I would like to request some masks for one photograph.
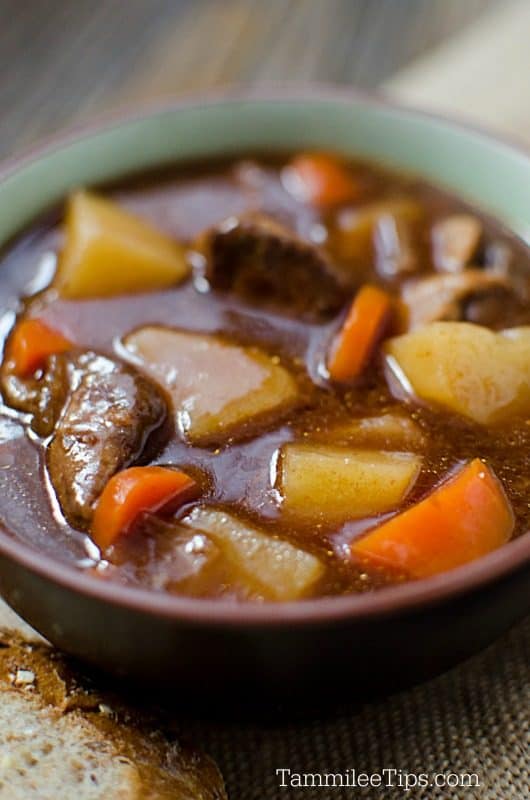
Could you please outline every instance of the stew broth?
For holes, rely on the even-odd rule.
[[[483,323],[494,331],[530,325],[528,248],[499,225],[452,197],[419,181],[369,165],[352,162],[344,167],[355,181],[357,196],[323,207],[300,196],[289,172],[292,156],[254,156],[182,166],[105,189],[104,194],[185,246],[191,277],[166,289],[85,299],[66,299],[53,284],[53,272],[65,237],[61,216],[34,225],[11,244],[2,257],[0,291],[4,340],[18,317],[36,318],[67,335],[80,348],[131,361],[124,342],[131,333],[150,325],[203,334],[220,334],[226,342],[260,349],[293,376],[298,402],[267,419],[258,415],[218,442],[194,443],[174,430],[148,460],[149,464],[174,465],[197,480],[201,493],[170,514],[147,513],[105,553],[100,552],[86,530],[76,530],[63,514],[45,463],[50,438],[31,431],[29,414],[14,408],[4,393],[0,455],[1,524],[8,531],[60,561],[73,563],[96,577],[173,593],[256,600],[283,599],[246,585],[223,566],[223,547],[214,569],[208,566],[209,535],[187,539],[178,523],[195,507],[221,509],[243,523],[315,556],[322,567],[302,597],[369,591],[417,576],[382,562],[363,562],[351,557],[350,543],[403,509],[415,505],[473,458],[482,458],[503,485],[515,518],[514,537],[529,529],[530,416],[520,414],[486,425],[395,388],[378,347],[355,381],[330,382],[327,366],[330,350],[357,290],[367,283],[383,288],[394,300],[403,298],[403,286],[441,274],[433,231],[437,223],[455,215],[467,215],[480,223],[480,241],[462,268],[504,277],[513,296],[507,300],[481,296],[477,305],[471,291],[459,312],[470,323]],[[243,292],[213,286],[209,280],[202,234],[228,218],[240,219],[250,212],[267,215],[325,253],[337,275],[341,301],[331,313],[299,314],[253,286]],[[346,520],[287,511],[281,483],[282,450],[288,442],[382,451],[409,451],[421,457],[421,469],[402,501],[388,510]],[[387,242],[364,259],[348,238],[348,217],[377,204],[387,204]],[[340,431],[356,420],[384,415],[410,420],[414,444],[395,448],[377,444],[377,435],[358,433],[341,439]],[[414,204],[405,245],[391,213],[395,202]],[[410,264],[401,269],[395,266],[397,247],[411,249]],[[384,338],[405,331],[398,309]]]

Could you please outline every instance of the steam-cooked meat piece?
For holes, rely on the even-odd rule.
[[[250,214],[244,217],[228,219],[204,235],[204,239],[207,261],[206,276],[214,288],[234,291],[248,301],[262,305],[270,303],[298,316],[321,317],[337,311],[345,300],[344,288],[325,254],[316,246],[300,238],[290,230],[271,218],[260,214]]]
[[[436,321],[471,321],[478,324],[493,325],[506,314],[507,303],[517,305],[518,301],[512,286],[506,278],[478,270],[465,270],[459,273],[438,275],[407,283],[402,289],[402,298],[408,310],[408,330]]]
[[[55,431],[47,452],[47,464],[51,480],[64,514],[73,526],[84,529],[90,521],[94,503],[113,473],[137,462],[150,453],[160,444],[168,415],[165,398],[155,384],[132,368],[95,353],[83,353],[66,371],[69,383],[66,404],[56,425]]]
[[[2,395],[4,400],[7,405],[19,411],[30,414],[34,412],[37,396],[39,382],[34,378],[26,379],[20,378],[5,368],[5,364],[3,364],[0,376]]]
[[[136,462],[141,456],[147,443],[152,451],[167,430],[165,422],[168,417],[165,397],[155,383],[139,374],[134,368],[92,352],[73,351],[50,356],[40,377],[20,378],[4,367],[1,374],[2,394],[9,405],[32,416],[31,427],[41,437],[54,436],[48,448],[48,466],[52,482],[66,517],[75,527],[85,527],[90,519],[92,504],[114,472]]]
[[[438,221],[434,226],[432,231],[433,251],[434,262],[437,269],[443,272],[454,273],[459,272],[469,265],[476,253],[482,237],[483,227],[479,219],[471,214],[455,214]]]
[[[71,357],[63,353],[49,357],[46,367],[40,377],[31,376],[26,378],[17,376],[9,369],[9,365],[4,364],[0,374],[0,379],[2,394],[6,403],[13,408],[28,414],[32,415],[31,426],[38,435],[45,437],[51,434],[65,402],[69,384],[69,371],[73,362]]]
[[[50,356],[48,366],[39,382],[35,405],[33,412],[32,427],[39,436],[46,437],[52,433],[66,401],[74,367],[75,359],[64,354]]]

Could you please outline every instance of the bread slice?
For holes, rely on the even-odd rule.
[[[147,724],[146,720],[127,710],[120,702],[86,688],[86,684],[79,682],[63,658],[46,645],[26,640],[16,634],[0,631],[0,798],[7,800],[156,800],[227,800],[223,780],[214,762],[196,751],[187,749]]]

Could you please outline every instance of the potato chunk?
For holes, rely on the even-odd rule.
[[[478,423],[487,424],[504,421],[514,416],[530,413],[530,328],[521,328],[498,333],[474,324],[459,322],[436,322],[407,334],[388,340],[384,348],[390,373],[401,382],[400,391],[404,388],[423,401],[447,408]]]
[[[57,288],[64,297],[73,299],[109,296],[166,288],[183,280],[189,272],[181,246],[111,201],[86,192],[76,192],[69,200],[66,217],[65,242],[60,256],[56,282]]]
[[[345,210],[340,213],[337,222],[337,229],[334,239],[335,247],[339,258],[367,265],[371,264],[375,258],[379,271],[384,275],[389,276],[416,271],[417,259],[412,250],[410,239],[411,232],[424,215],[421,205],[411,199],[396,197],[366,205]]]
[[[323,573],[325,567],[316,557],[294,546],[288,542],[280,540],[241,521],[220,509],[197,507],[181,523],[207,535],[221,551],[227,567],[226,574],[230,584],[244,588],[249,595],[268,600],[285,601],[294,600],[306,595]]]
[[[246,424],[257,418],[271,418],[279,415],[295,403],[298,392],[296,384],[289,372],[257,348],[247,348],[228,343],[216,336],[185,332],[167,328],[149,326],[138,330],[127,337],[124,344],[133,361],[167,389],[173,401],[179,431],[194,444],[218,443],[246,429]]]
[[[425,446],[426,440],[424,433],[417,423],[400,411],[393,411],[376,416],[357,418],[331,428],[317,438],[339,445],[353,445],[359,447],[381,448],[387,450],[420,450]]]
[[[277,483],[283,499],[283,507],[287,513],[312,519],[335,523],[387,511],[398,506],[412,487],[420,471],[421,457],[411,453],[362,450],[306,443],[302,444],[293,443],[283,447],[280,456]]]

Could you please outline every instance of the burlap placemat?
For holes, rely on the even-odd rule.
[[[357,711],[293,723],[288,721],[271,725],[174,720],[176,728],[216,759],[225,777],[231,800],[351,800],[356,797],[377,800],[476,800],[525,800],[530,797],[530,623],[528,619],[481,654],[433,681],[377,702],[364,704]],[[382,770],[396,770],[393,787],[378,787],[317,785],[328,774],[346,775],[351,782],[351,769],[367,775],[380,775],[385,782],[389,775]],[[405,773],[410,773],[409,786],[419,774],[432,783],[435,774],[476,777],[480,785],[449,787],[420,786],[404,790]],[[30,631],[0,600],[0,625]],[[317,776],[306,778],[307,786],[295,787],[297,773]],[[284,788],[280,769],[291,770],[291,774],[283,773]]]
[[[472,800],[525,800],[530,797],[530,618],[480,655],[435,680],[378,702],[364,705],[355,713],[301,723],[270,726],[194,723],[191,732],[198,743],[216,758],[225,776],[231,800],[350,800],[354,798],[430,800]],[[319,776],[328,773],[343,774],[352,769],[371,775],[383,775],[383,769],[402,770],[401,783],[406,781],[404,773],[425,774],[432,783],[435,774],[455,775],[464,782],[476,775],[481,785],[412,787],[407,793],[404,786],[378,787],[318,786]],[[316,775],[306,779],[307,786],[289,785],[290,779],[297,783],[295,773]],[[284,774],[284,788],[278,769],[291,769],[291,775]],[[400,780],[399,772],[393,777],[396,783]]]

